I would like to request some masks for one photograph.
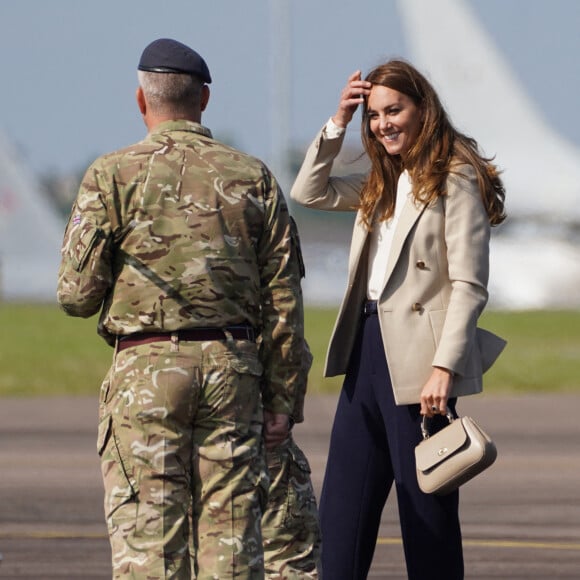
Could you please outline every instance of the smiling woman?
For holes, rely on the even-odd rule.
[[[433,418],[433,433],[445,426],[448,407],[454,414],[457,398],[482,391],[482,376],[502,351],[506,341],[476,326],[487,301],[490,227],[504,221],[504,189],[495,166],[479,153],[477,142],[454,129],[433,87],[417,69],[405,61],[391,60],[373,69],[363,80],[359,71],[352,74],[342,92],[338,108],[309,149],[291,193],[293,199],[309,208],[357,212],[349,259],[348,286],[330,342],[325,376],[346,375],[336,413],[320,506],[324,549],[322,555],[323,575],[334,580],[364,580],[372,560],[380,515],[391,487],[395,481],[409,580],[462,580],[464,573],[457,490],[443,497],[422,493],[417,484],[413,450],[421,439],[421,416]],[[372,166],[368,175],[331,176],[332,167],[343,142],[345,130],[359,104],[363,105],[361,135]],[[431,565],[436,561],[446,562],[440,570]]]
[[[404,160],[407,153],[414,145],[418,137],[423,119],[423,112],[410,97],[386,86],[378,85],[373,85],[369,94],[366,114],[369,120],[369,128],[377,140],[382,144],[389,155],[400,155]]]

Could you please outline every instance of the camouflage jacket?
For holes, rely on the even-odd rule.
[[[244,324],[254,327],[261,337],[260,355],[263,366],[263,391],[265,408],[275,412],[292,414],[295,402],[295,387],[303,368],[303,310],[300,280],[302,270],[297,237],[283,196],[273,176],[260,161],[214,140],[209,130],[199,124],[184,120],[163,122],[137,144],[99,158],[88,169],[72,209],[64,238],[57,296],[60,305],[69,315],[87,317],[100,312],[99,333],[112,345],[116,336],[142,332],[165,332],[194,327],[221,327]]]

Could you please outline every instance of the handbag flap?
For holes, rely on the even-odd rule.
[[[464,427],[461,418],[457,418],[450,424],[443,429],[418,444],[415,448],[416,468],[421,471],[428,471],[454,453],[466,443],[467,439],[467,435]]]

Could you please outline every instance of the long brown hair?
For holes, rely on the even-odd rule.
[[[381,221],[389,219],[394,212],[398,179],[404,168],[408,170],[413,184],[413,195],[417,201],[426,204],[433,203],[438,197],[446,194],[446,181],[449,174],[462,164],[470,164],[476,173],[483,203],[492,226],[500,224],[506,217],[504,205],[505,191],[497,168],[490,158],[483,157],[475,140],[457,131],[452,125],[434,89],[424,76],[411,65],[403,60],[391,60],[371,70],[365,79],[375,85],[382,85],[406,95],[423,111],[423,122],[416,140],[405,156],[404,167],[401,157],[388,155],[370,130],[368,111],[365,98],[361,129],[363,145],[371,161],[371,170],[361,192],[362,221],[371,230],[374,213],[378,209]]]

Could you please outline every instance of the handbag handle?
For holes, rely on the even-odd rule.
[[[428,418],[425,414],[422,419],[421,425],[421,429],[423,440],[429,439],[430,435],[427,428],[427,422]],[[446,409],[446,416],[450,424],[455,420],[455,418],[452,413],[448,406]]]

